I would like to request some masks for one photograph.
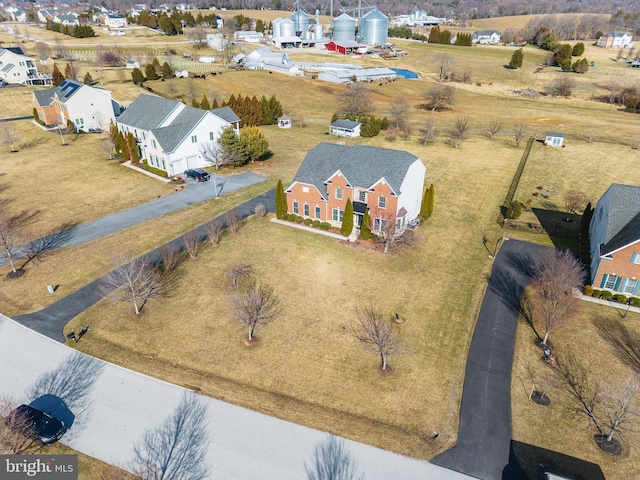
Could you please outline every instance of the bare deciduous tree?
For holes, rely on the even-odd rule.
[[[223,226],[221,222],[217,219],[213,219],[208,222],[204,225],[207,235],[212,245],[216,246],[219,242],[223,232]]]
[[[156,269],[143,257],[136,258],[133,254],[124,254],[113,258],[115,269],[104,277],[101,287],[102,294],[111,301],[120,302],[132,302],[137,316],[149,300],[161,298],[166,295],[165,282],[160,272]]]
[[[105,135],[100,139],[99,146],[100,150],[107,154],[110,161],[115,158],[116,151],[115,148],[115,144],[114,140],[111,135]]]
[[[401,128],[407,123],[409,116],[410,106],[404,97],[397,97],[392,100],[389,107],[390,125],[396,128]]]
[[[183,236],[183,241],[186,250],[190,258],[193,259],[197,258],[198,254],[199,247],[201,243],[200,235],[196,232],[191,231]]]
[[[491,138],[496,135],[501,131],[502,127],[502,123],[499,119],[495,118],[490,121],[489,124],[487,131],[486,137]]]
[[[201,25],[197,25],[189,30],[188,36],[189,40],[193,43],[196,49],[200,49],[207,46],[207,34],[205,29]]]
[[[30,453],[35,453],[39,446],[29,427],[28,418],[16,412],[18,404],[13,398],[6,396],[0,396],[0,454],[6,454],[10,455]]]
[[[425,106],[432,111],[442,110],[449,106],[455,104],[455,94],[456,90],[452,85],[434,84],[422,93],[422,96],[426,102]]]
[[[202,420],[206,418],[208,408],[196,394],[190,393],[185,393],[175,410],[162,424],[146,431],[142,439],[134,448],[134,458],[132,469],[137,477],[143,480],[178,480],[189,479],[194,480],[207,478],[210,470],[206,462],[206,454],[209,446],[208,423]]]
[[[265,326],[273,322],[280,316],[282,309],[280,302],[272,287],[252,279],[243,284],[242,287],[231,292],[230,299],[230,304],[232,311],[233,318],[239,323],[248,329],[248,340],[252,341],[256,327],[261,326]]]
[[[254,209],[255,216],[259,219],[263,219],[267,212],[266,204],[261,203],[257,205],[256,205]]]
[[[372,304],[362,307],[356,307],[355,311],[357,319],[356,323],[352,325],[352,332],[360,344],[367,350],[375,352],[380,355],[381,363],[380,368],[385,372],[388,366],[387,362],[389,355],[400,353],[404,339],[399,330],[399,326],[394,322],[385,319],[383,314],[377,312]]]
[[[531,284],[531,299],[533,310],[534,320],[541,324],[545,332],[541,342],[546,345],[550,332],[576,315],[579,311],[580,301],[574,294],[573,290],[581,288],[584,274],[579,261],[567,250],[547,249],[532,262],[533,278]]]
[[[526,125],[521,123],[514,127],[514,132],[513,136],[516,148],[518,148],[522,140],[526,134]]]
[[[224,68],[228,68],[235,55],[237,54],[238,50],[236,46],[232,42],[225,38],[222,43],[220,54],[221,61]],[[226,28],[226,21],[225,26]]]
[[[158,252],[164,273],[173,272],[180,264],[182,260],[183,256],[178,246],[166,244],[161,247]]]
[[[200,144],[199,152],[204,159],[218,170],[221,166],[232,164],[240,160],[240,154],[215,141],[208,141]]]
[[[563,97],[570,97],[576,85],[576,83],[573,79],[565,75],[556,78],[547,84],[544,88],[547,94],[554,96]]]
[[[437,139],[439,135],[439,130],[435,127],[435,123],[432,118],[428,118],[425,122],[420,130],[421,135],[420,137],[420,141],[424,146],[430,143],[434,143]]]
[[[454,125],[450,128],[448,132],[449,138],[449,143],[456,148],[457,148],[468,138],[470,129],[469,125],[469,121],[468,117],[463,117],[461,116],[456,118]]]
[[[236,234],[243,223],[243,219],[242,215],[238,209],[234,209],[227,212],[225,216],[225,220],[227,225],[227,227],[232,234]]]
[[[584,192],[579,191],[575,190],[570,190],[565,193],[564,197],[564,201],[566,209],[568,213],[577,214],[577,211],[582,209],[587,202],[587,198]]]
[[[453,56],[449,54],[445,53],[439,53],[434,56],[434,62],[437,70],[438,82],[442,83],[450,76],[455,66],[455,60]]]
[[[385,254],[392,250],[397,251],[410,246],[414,245],[416,241],[416,237],[412,231],[406,230],[402,227],[398,225],[396,214],[392,211],[390,212],[381,208],[373,208],[370,212],[371,225],[369,225],[369,229],[374,233],[376,242],[381,243]]]
[[[25,210],[13,215],[8,212],[5,207],[0,210],[0,251],[6,258],[9,263],[13,273],[16,273],[15,259],[17,254],[19,254],[19,247],[25,242],[26,238],[25,228],[34,222],[41,212],[37,211],[30,212]]]
[[[405,140],[408,140],[411,136],[412,132],[413,134],[414,129],[413,125],[409,123],[405,123],[402,127],[401,129],[402,135]]]
[[[360,83],[356,82],[350,85],[343,91],[336,96],[339,110],[342,112],[350,113],[357,116],[366,115],[370,113],[373,107],[373,103],[372,94],[369,88]]]
[[[9,144],[11,148],[11,152],[16,152],[15,144],[18,140],[18,131],[14,123],[9,121],[5,121],[0,124],[0,138],[4,143]]]
[[[305,469],[308,480],[361,480],[364,478],[357,472],[357,467],[348,450],[343,440],[330,434],[327,440],[317,445],[315,449],[311,465],[305,464]]]
[[[234,289],[240,285],[246,280],[251,278],[253,274],[253,269],[251,265],[245,264],[238,264],[234,265],[228,270],[226,275],[229,283],[229,286]]]

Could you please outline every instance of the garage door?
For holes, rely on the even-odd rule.
[[[186,165],[185,159],[184,158],[175,161],[171,163],[171,175],[182,175],[187,168]]]

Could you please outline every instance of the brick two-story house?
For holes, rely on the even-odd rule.
[[[359,229],[367,208],[372,221],[371,229],[375,231],[382,231],[388,221],[394,221],[400,229],[419,216],[426,168],[419,158],[405,151],[357,145],[351,147],[337,144],[321,143],[307,153],[290,186],[286,189],[288,212],[308,218],[329,222],[338,228],[342,223],[347,199],[351,199],[354,209],[354,223]]]
[[[589,233],[591,261],[590,276],[592,285],[596,288],[609,290],[622,293],[626,295],[640,295],[640,187],[631,185],[613,184],[598,201],[590,224]]]

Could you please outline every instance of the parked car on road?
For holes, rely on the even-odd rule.
[[[208,181],[210,177],[210,174],[206,171],[202,169],[198,168],[194,169],[189,169],[184,172],[184,175],[189,178],[193,178],[197,180],[199,182]]]
[[[41,443],[46,445],[54,443],[62,437],[67,430],[64,423],[48,414],[28,405],[23,404],[17,407],[5,421],[10,423],[10,427],[21,433],[34,438]]]

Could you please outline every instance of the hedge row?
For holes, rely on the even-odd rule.
[[[143,158],[142,164],[142,168],[147,171],[154,174],[164,178],[168,178],[168,174],[166,171],[149,165],[147,160]]]
[[[327,231],[331,228],[331,224],[327,222],[320,222],[320,220],[314,220],[310,218],[305,218],[301,216],[297,215],[293,213],[284,213],[282,220],[293,222],[299,224],[305,224],[306,226],[310,226],[314,228],[319,228],[323,230]]]
[[[626,304],[636,307],[640,307],[640,298],[634,297],[628,297],[623,294],[615,294],[610,291],[606,290],[601,290],[595,289],[591,286],[585,286],[584,290],[584,294],[596,298],[600,298],[606,300],[613,300],[619,303]]]

